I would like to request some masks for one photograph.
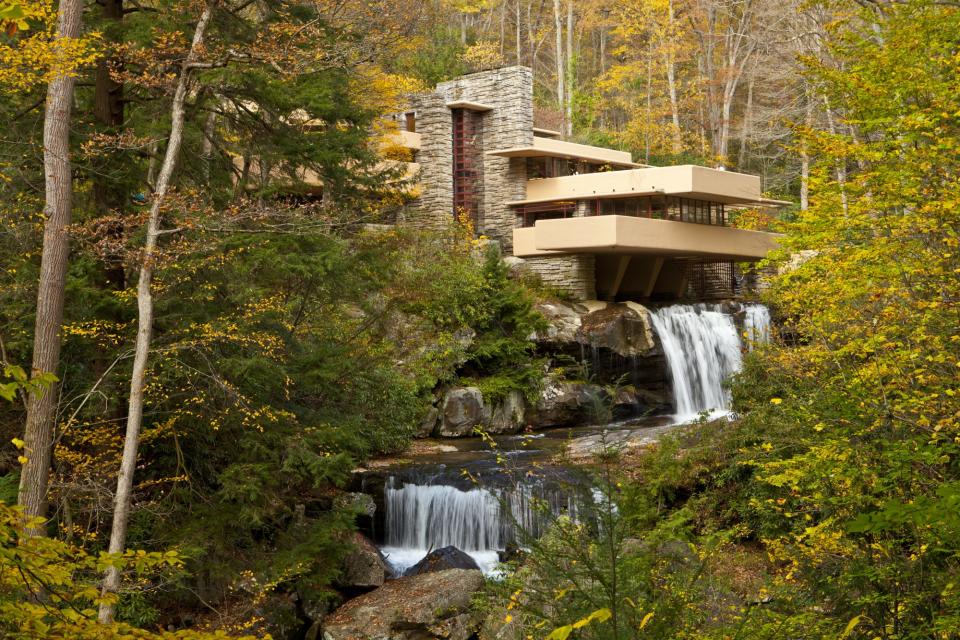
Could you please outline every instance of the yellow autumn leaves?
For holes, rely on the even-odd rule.
[[[16,0],[3,0],[0,4],[0,21],[10,37],[0,40],[0,89],[7,93],[27,91],[57,75],[75,75],[79,69],[94,62],[99,55],[100,35],[94,31],[76,39],[53,39],[56,23],[56,11],[52,0],[35,0],[27,3]]]

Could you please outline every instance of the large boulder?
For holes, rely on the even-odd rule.
[[[413,576],[431,572],[435,572],[453,569],[465,569],[480,570],[480,568],[472,557],[454,546],[448,546],[432,551],[420,561],[405,571],[404,576]]]
[[[338,582],[338,586],[353,591],[361,591],[373,589],[383,585],[388,571],[386,564],[379,550],[361,534],[355,533],[352,541],[354,546],[344,559],[341,576]]]
[[[528,414],[527,421],[536,428],[572,426],[593,420],[597,412],[603,405],[605,394],[603,388],[592,384],[561,381],[550,377],[544,386],[535,409]]]
[[[324,640],[429,640],[433,639],[466,640],[475,633],[479,622],[471,613],[471,599],[484,585],[483,573],[476,570],[454,569],[405,577],[388,582],[380,588],[349,601],[324,620]]]
[[[490,421],[490,410],[485,406],[483,396],[480,390],[475,387],[452,388],[446,395],[443,402],[438,429],[438,435],[444,437],[459,437],[472,435],[474,428],[478,426],[488,428]]]
[[[649,318],[649,310],[636,303],[628,303],[612,304],[582,316],[578,341],[593,348],[607,349],[620,356],[625,357],[648,356],[656,349],[656,345],[653,328]]]
[[[491,434],[510,434],[519,432],[525,426],[525,405],[523,394],[516,390],[507,393],[505,397],[494,405],[488,429]]]

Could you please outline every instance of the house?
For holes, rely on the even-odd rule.
[[[466,75],[438,85],[433,92],[416,96],[407,112],[395,116],[400,128],[399,141],[410,150],[419,173],[419,202],[406,216],[407,223],[427,228],[442,228],[458,215],[470,216],[478,233],[500,244],[505,254],[524,259],[524,267],[539,275],[543,282],[580,300],[599,299],[664,300],[734,296],[744,281],[740,264],[757,262],[776,246],[777,234],[729,227],[730,213],[739,207],[776,207],[787,203],[763,198],[760,177],[691,165],[652,167],[633,162],[630,153],[560,140],[560,133],[535,127],[532,70],[514,66]]]

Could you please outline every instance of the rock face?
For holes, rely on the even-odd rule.
[[[471,597],[483,587],[484,581],[481,571],[454,569],[401,578],[387,583],[383,586],[348,602],[324,620],[324,640],[380,640],[388,638],[398,640],[429,640],[433,639],[466,640],[475,633],[478,622],[470,612]]]
[[[440,416],[438,435],[445,437],[458,437],[470,435],[476,426],[487,427],[490,422],[490,413],[484,403],[481,391],[477,387],[454,388],[448,392],[444,399]]]
[[[544,387],[537,405],[527,419],[532,425],[538,428],[569,426],[590,422],[595,416],[599,403],[602,403],[605,393],[601,387],[587,383],[567,382],[549,379]]]
[[[439,410],[435,407],[431,406],[422,420],[416,435],[421,438],[425,438],[431,436],[436,429],[439,416]]]
[[[526,409],[523,395],[518,391],[514,390],[507,393],[503,400],[494,405],[488,429],[491,434],[509,434],[516,433],[522,429],[524,424]]]
[[[618,303],[608,303],[596,301],[589,301],[581,303],[540,303],[535,308],[548,320],[548,328],[534,337],[539,342],[557,349],[577,345],[598,349],[605,349],[618,356],[626,358],[653,355],[658,346],[649,316],[650,312],[643,306],[634,302]]]
[[[481,570],[473,558],[454,546],[448,546],[432,551],[419,562],[405,571],[404,576],[414,576],[426,573],[443,571],[453,569]]]
[[[342,576],[338,582],[339,586],[354,591],[374,589],[384,584],[388,569],[378,549],[372,543],[359,533],[354,533],[353,548],[344,560]]]
[[[664,435],[679,429],[678,425],[666,424],[666,425],[630,430],[614,430],[572,439],[567,443],[566,452],[570,460],[575,461],[587,460],[611,448],[623,451],[646,448],[654,445]]]

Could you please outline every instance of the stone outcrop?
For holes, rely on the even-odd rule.
[[[454,546],[448,546],[432,551],[419,562],[405,571],[404,576],[413,576],[433,572],[443,571],[453,569],[461,569],[480,570],[480,568],[472,557]]]
[[[483,587],[484,581],[481,571],[454,569],[405,577],[388,582],[380,588],[349,601],[324,619],[324,640],[380,640],[388,638],[399,640],[427,640],[444,638],[450,640],[467,640],[475,633],[479,622],[470,611],[472,596]]]
[[[481,391],[476,386],[451,389],[446,395],[443,402],[437,434],[443,437],[459,437],[471,435],[476,426],[486,428],[490,422],[490,411],[485,405]]]
[[[572,352],[571,346],[595,349],[603,349],[623,358],[649,357],[657,354],[658,345],[649,316],[650,312],[643,306],[634,302],[618,303],[608,303],[596,301],[589,301],[581,303],[539,303],[536,308],[548,321],[548,329],[535,336],[536,340],[546,346]]]
[[[641,304],[629,303],[613,304],[586,314],[582,317],[578,341],[593,348],[605,348],[622,357],[649,356],[656,348],[655,335],[649,317],[649,313]]]
[[[494,404],[488,430],[491,434],[510,434],[519,432],[525,425],[526,405],[523,395],[518,391],[514,390],[507,393],[502,400]]]
[[[436,407],[431,406],[422,420],[417,431],[416,436],[420,438],[426,438],[431,436],[436,429],[439,416],[439,411]]]
[[[630,429],[605,431],[597,434],[572,439],[567,444],[566,452],[569,459],[573,461],[587,460],[611,448],[623,451],[629,451],[635,449],[642,449],[652,446],[664,435],[677,429],[679,425],[667,424],[661,426]]]
[[[379,550],[361,534],[355,533],[352,541],[353,547],[343,561],[342,574],[337,582],[338,586],[353,591],[358,591],[374,589],[383,585],[388,571],[386,564]]]
[[[538,428],[569,426],[588,423],[594,419],[597,411],[604,399],[605,393],[601,386],[585,383],[569,382],[549,378],[542,391],[537,405],[529,414],[528,421]]]

